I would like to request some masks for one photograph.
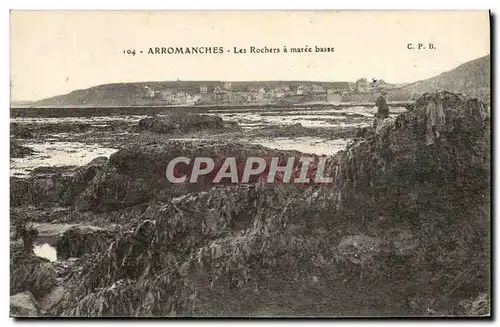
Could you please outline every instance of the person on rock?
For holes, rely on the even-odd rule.
[[[382,91],[381,94],[376,101],[377,112],[374,119],[373,124],[373,128],[376,129],[381,126],[384,120],[385,119],[389,117],[389,110],[386,99],[387,93],[388,92]]]

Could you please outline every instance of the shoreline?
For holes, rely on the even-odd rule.
[[[327,103],[295,104],[268,104],[264,105],[260,104],[230,105],[207,105],[185,106],[153,105],[119,106],[64,106],[56,107],[52,106],[44,107],[10,107],[10,117],[38,117],[42,118],[61,117],[107,116],[122,115],[146,115],[172,113],[178,112],[191,113],[208,113],[212,110],[228,111],[247,109],[249,110],[276,109],[298,110],[303,109],[311,110],[320,109],[329,109],[349,107],[370,107],[376,105],[373,103]],[[394,101],[387,104],[391,107],[398,107],[413,104],[413,101]]]

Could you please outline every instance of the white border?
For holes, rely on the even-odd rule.
[[[343,3],[317,0],[299,1],[289,1],[283,2],[266,0],[238,1],[230,2],[223,1],[185,0],[174,3],[150,0],[143,0],[139,2],[131,0],[126,0],[118,2],[98,0],[78,1],[69,2],[64,0],[56,0],[44,1],[42,6],[39,1],[33,0],[21,0],[17,1],[7,1],[12,9],[124,9],[184,9],[188,10],[195,9],[237,9],[246,10],[253,9],[257,10],[300,9],[327,9],[344,10],[349,9],[370,10],[413,10],[417,9],[432,10],[490,9],[495,7],[495,1],[487,0],[476,0],[472,2],[464,1],[453,1],[455,2],[427,0],[416,1],[411,4],[396,0],[388,1],[350,0]]]
[[[2,73],[1,102],[3,106],[0,111],[1,134],[0,145],[5,158],[1,160],[0,200],[2,198],[1,213],[1,225],[4,236],[4,246],[0,247],[2,267],[2,295],[1,299],[2,307],[1,319],[6,321],[8,325],[14,324],[14,320],[9,318],[9,297],[9,265],[7,264],[9,255],[9,238],[7,234],[9,227],[9,141],[9,45],[9,9],[42,9],[46,10],[63,9],[119,9],[123,10],[132,9],[164,9],[213,9],[240,9],[244,10],[257,9],[277,10],[282,9],[316,9],[397,10],[421,9],[426,10],[438,10],[491,9],[495,15],[500,15],[499,0],[452,1],[422,0],[409,2],[380,0],[376,1],[365,0],[337,2],[313,0],[302,1],[294,0],[289,0],[281,2],[268,0],[225,1],[184,0],[173,3],[168,3],[160,1],[144,0],[139,1],[129,0],[112,1],[96,0],[76,1],[58,0],[42,1],[33,0],[25,1],[1,1],[2,10],[0,14],[1,35],[6,46],[2,47]],[[343,321],[330,321],[337,325],[345,325],[349,324],[364,325],[370,323],[366,321],[347,322]],[[498,16],[497,18],[494,35],[498,41]],[[250,323],[245,321],[228,321],[232,324],[236,323],[244,325]],[[499,125],[500,114],[495,114],[495,125]],[[426,325],[437,325],[439,322],[425,321]],[[133,324],[143,325],[152,321],[145,322],[133,321]],[[495,226],[495,236],[499,235],[498,222]],[[495,84],[494,96],[498,94],[498,85]],[[184,324],[192,324],[195,322],[183,321],[178,321]],[[104,321],[94,321],[93,323],[104,325]],[[495,152],[498,152],[498,142],[495,142]],[[493,202],[498,203],[498,191]],[[161,321],[160,323],[178,323],[173,321]],[[316,321],[301,321],[307,325]],[[499,262],[497,254],[495,256],[495,264]],[[79,322],[86,325],[92,321]],[[498,297],[495,297],[495,305],[498,301]],[[491,52],[497,54],[495,43],[495,50]],[[61,322],[60,323],[66,324],[72,321]],[[268,324],[271,322],[259,322],[263,324]],[[495,141],[498,141],[497,136],[495,132]],[[51,324],[52,320],[44,322]],[[498,106],[491,110],[496,111]],[[500,269],[495,269],[496,274]],[[123,322],[111,322],[106,323],[118,323]]]

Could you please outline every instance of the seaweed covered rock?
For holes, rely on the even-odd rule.
[[[10,123],[10,134],[16,138],[26,139],[30,138],[39,138],[43,136],[48,134],[71,133],[84,133],[90,131],[92,127],[92,125],[88,123],[70,122],[66,122],[50,123],[45,122],[41,123]]]
[[[40,308],[44,313],[50,310],[55,306],[61,302],[67,295],[63,286],[59,285],[52,289],[51,292],[47,294],[38,301],[38,304]]]
[[[65,259],[72,257],[79,257],[85,254],[101,252],[105,251],[114,240],[115,233],[110,231],[94,227],[76,226],[65,231],[57,241],[56,247],[58,258]]]
[[[212,283],[225,283],[227,271],[231,271],[230,283],[243,283],[246,278],[258,273],[263,277],[265,273],[261,266],[252,264],[252,260],[265,257],[272,262],[283,251],[296,251],[304,244],[290,226],[300,220],[306,208],[303,204],[312,194],[293,192],[298,197],[306,197],[301,201],[275,192],[274,186],[264,188],[253,185],[248,188],[236,187],[219,187],[210,191],[187,195],[169,202],[152,204],[136,222],[134,228],[120,235],[105,251],[87,259],[83,268],[73,274],[68,282],[75,296],[71,302],[63,304],[61,310],[67,314],[88,315],[137,315],[160,316],[186,312],[191,309],[195,287],[191,278],[209,278]],[[270,234],[286,229],[284,240],[267,240]],[[129,305],[124,305],[115,298],[120,293],[131,294]],[[286,238],[295,243],[294,250],[290,250]],[[110,303],[103,308],[98,303]],[[283,243],[277,249],[276,241]]]
[[[69,300],[57,307],[55,313],[59,313],[63,317],[160,317],[181,315],[189,306],[191,295],[187,292],[188,288],[184,287],[181,281],[182,277],[175,273],[166,270],[161,273],[151,278],[134,280],[128,279],[121,279],[106,287],[102,287],[80,298],[76,305]],[[68,304],[74,304],[69,307]]]
[[[225,123],[221,117],[213,115],[195,114],[177,114],[179,113],[166,116],[154,116],[141,119],[138,124],[134,129],[138,131],[148,131],[165,134],[179,133],[203,131],[209,131],[213,132],[225,130],[226,128],[229,130],[238,130],[238,125],[234,123]]]
[[[10,157],[13,158],[23,158],[27,156],[31,155],[35,153],[35,151],[28,147],[20,145],[17,141],[11,139],[10,144]]]
[[[37,302],[33,295],[28,291],[20,293],[10,296],[10,315],[16,317],[37,317],[40,312]]]
[[[333,187],[337,204],[343,207],[345,211],[353,210],[359,215],[358,203],[366,203],[361,210],[366,215],[375,217],[383,211],[415,213],[418,191],[443,190],[443,194],[473,202],[476,198],[483,199],[489,182],[489,162],[490,152],[489,145],[490,129],[489,115],[484,104],[477,100],[445,92],[428,94],[418,100],[414,110],[399,115],[394,124],[387,125],[377,133],[377,137],[358,141],[332,159],[332,168],[334,180]],[[474,190],[481,190],[482,194],[475,194]],[[454,204],[459,204],[456,198]]]
[[[225,121],[223,122],[224,126],[224,131],[231,132],[238,132],[242,131],[242,129],[238,122],[230,121]]]
[[[481,293],[476,297],[472,299],[468,299],[464,300],[459,303],[460,309],[464,311],[458,312],[467,316],[487,316],[491,314],[491,304],[490,297],[488,293]]]
[[[175,122],[165,118],[161,118],[157,116],[152,117],[147,117],[140,120],[134,130],[141,131],[150,131],[158,133],[171,133],[175,131],[180,131],[180,126]]]
[[[27,139],[31,138],[33,137],[33,133],[32,129],[22,124],[16,123],[11,123],[10,126],[10,134],[16,138]]]
[[[66,201],[72,204],[76,198],[87,186],[92,180],[95,176],[105,169],[108,163],[108,158],[103,156],[94,159],[90,162],[82,167],[75,170],[71,177],[71,187],[66,193],[67,198]]]
[[[150,204],[141,216],[134,217],[130,230],[120,232],[105,251],[82,256],[82,266],[67,276],[66,283],[73,296],[56,308],[61,314],[84,316],[136,316],[199,315],[220,310],[244,317],[244,307],[277,305],[307,315],[444,315],[452,313],[483,312],[489,301],[484,296],[489,286],[489,187],[490,179],[489,114],[483,103],[464,96],[441,92],[426,95],[418,100],[414,109],[385,124],[372,137],[360,140],[333,158],[330,170],[333,184],[301,188],[283,184],[257,184],[247,186],[222,186],[196,190],[181,197],[149,198]],[[93,208],[111,203],[98,201],[102,198],[120,204],[127,196],[118,189],[132,184],[117,184],[115,189],[109,189],[109,176],[129,177],[128,181],[152,186],[156,191],[166,187],[157,181],[164,172],[164,162],[175,156],[249,155],[270,154],[269,149],[232,145],[168,143],[125,148],[112,156],[105,173],[90,194]],[[119,294],[127,294],[128,302],[120,301]],[[357,270],[360,277],[351,278]]]
[[[50,205],[65,203],[65,197],[71,188],[71,178],[57,174],[55,175],[30,178],[27,179],[11,177],[11,206],[19,206],[24,204],[45,206]]]
[[[56,170],[51,173],[45,170],[46,174],[36,174],[28,178],[22,178],[10,177],[11,185],[10,200],[11,206],[30,205],[41,206],[60,205],[67,206],[72,204],[77,195],[81,193],[87,186],[87,185],[99,171],[105,167],[108,159],[105,157],[98,157],[86,165],[75,169],[62,171]]]
[[[50,166],[40,166],[36,167],[32,170],[31,175],[50,175],[69,172],[70,171],[75,168],[76,168],[76,166],[70,165],[68,166],[56,166],[58,167]]]
[[[92,212],[94,211],[78,211],[71,207],[49,206],[51,207],[21,206],[11,208],[11,221],[13,225],[19,216],[24,216],[29,217],[29,221],[33,222],[39,233],[38,237],[40,237],[52,239],[53,234],[58,234],[60,229],[59,226],[65,226],[61,232],[64,232],[69,226],[78,225],[96,226],[112,230],[118,228],[125,228],[134,221],[129,218],[141,216],[148,204],[143,205],[133,206],[114,211]],[[49,222],[52,227],[47,228]]]
[[[373,235],[380,235],[390,228],[399,228],[409,231],[419,242],[419,246],[410,251],[419,266],[429,265],[435,267],[432,272],[424,268],[413,277],[427,279],[431,274],[433,282],[426,283],[425,288],[435,295],[444,284],[449,286],[447,297],[463,298],[469,296],[473,290],[488,288],[490,200],[490,121],[487,106],[476,99],[447,92],[440,92],[425,95],[416,101],[415,108],[398,116],[393,124],[383,126],[373,138],[360,140],[334,158],[331,169],[334,180],[328,192],[336,214],[341,217],[344,225],[354,233],[367,232]],[[410,242],[402,237],[401,245]]]
[[[28,253],[20,249],[11,249],[10,266],[10,293],[11,295],[22,292],[29,291],[37,298],[39,298],[48,293],[57,285],[56,277],[56,273],[53,267],[47,260],[37,257],[32,253]]]
[[[186,157],[191,159],[195,157],[207,157],[222,161],[231,156],[243,161],[249,156],[262,157],[270,157],[275,156],[284,157],[299,154],[295,151],[283,151],[273,150],[262,146],[236,143],[222,143],[207,141],[188,142],[168,140],[170,141],[138,145],[133,145],[125,147],[110,156],[109,164],[93,178],[84,191],[77,196],[75,203],[76,208],[80,210],[111,210],[144,203],[155,198],[169,198],[191,192],[211,188],[213,184],[200,178],[198,183],[174,184],[169,181],[166,176],[166,168],[171,160],[178,157]]]

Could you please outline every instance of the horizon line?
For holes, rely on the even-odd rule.
[[[60,96],[64,96],[72,93],[73,92],[85,90],[105,85],[122,84],[145,83],[177,82],[217,82],[222,83],[226,82],[237,83],[260,82],[304,82],[327,83],[351,83],[355,84],[356,82],[347,81],[343,80],[333,81],[309,80],[299,80],[301,79],[294,80],[286,79],[282,80],[278,79],[270,80],[199,80],[182,80],[178,78],[177,80],[149,80],[135,81],[107,82],[83,88],[75,89],[67,93],[58,94],[36,100],[14,100],[10,99],[10,105],[14,102],[36,102]],[[462,63],[451,69],[442,72],[433,76],[415,81],[401,82],[388,82],[381,78],[376,80],[384,80],[388,84],[405,84],[403,87],[433,78],[439,76],[444,73],[454,70],[463,65],[476,60],[490,56],[491,56],[491,51],[486,55],[475,58]],[[365,78],[368,82],[370,79],[365,76],[358,78],[359,79]],[[11,98],[11,91],[9,95]],[[491,64],[491,57],[490,62]]]

